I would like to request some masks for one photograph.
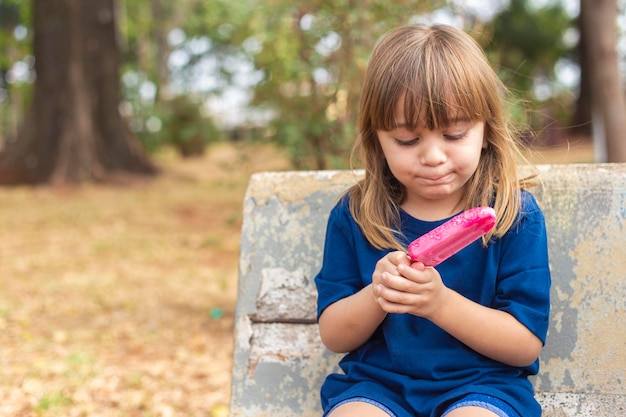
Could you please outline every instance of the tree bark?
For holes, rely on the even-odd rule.
[[[587,61],[587,47],[585,43],[586,36],[583,31],[587,30],[582,23],[582,20],[579,15],[578,24],[580,35],[577,48],[577,52],[580,69],[579,91],[572,116],[571,121],[571,125],[568,130],[571,135],[591,136],[591,92],[590,79]]]
[[[122,99],[119,73],[121,60],[118,42],[114,0],[33,0],[35,70],[37,75],[34,88],[32,105],[14,140],[8,142],[0,154],[0,184],[63,184],[105,180],[120,174],[155,174],[156,169],[149,160],[117,109]]]
[[[602,154],[602,145],[595,158],[600,162],[626,162],[626,103],[620,73],[616,47],[617,41],[617,13],[618,9],[616,0],[581,0],[580,16],[581,22],[584,27],[583,33],[587,53],[586,57],[590,78],[592,105],[592,117],[594,141],[598,144],[605,142],[606,158]]]
[[[163,0],[150,0],[151,8],[152,20],[151,35],[154,45],[155,79],[157,83],[157,89],[155,102],[160,103],[163,101],[163,91],[160,89],[167,85],[168,77],[168,73],[167,63],[169,55],[169,51],[166,32],[167,28]],[[165,97],[170,95],[167,91]]]

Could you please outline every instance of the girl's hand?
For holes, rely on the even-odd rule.
[[[542,341],[513,316],[506,312],[481,305],[448,288],[444,284],[438,271],[432,267],[425,267],[423,263],[417,262],[412,264],[408,256],[401,252],[394,252],[385,256],[377,263],[373,278],[372,290],[376,301],[383,314],[392,313],[407,313],[426,318],[466,345],[480,353],[495,360],[517,367],[529,366],[536,360],[542,347]],[[337,332],[343,340],[346,331]],[[372,334],[374,330],[372,325],[370,329]],[[368,312],[372,312],[370,304]],[[364,314],[362,309],[359,314]]]
[[[450,290],[444,285],[440,275],[437,270],[431,267],[426,267],[418,261],[412,265],[408,257],[404,254],[404,260],[400,260],[400,256],[391,255],[390,263],[397,260],[395,272],[386,268],[381,268],[380,281],[374,281],[373,289],[378,302],[382,309],[388,313],[408,313],[427,318],[431,318],[446,301]],[[384,262],[385,256],[379,263]]]
[[[377,287],[380,285],[385,285],[382,280],[383,274],[399,275],[399,271],[398,267],[401,265],[410,266],[410,259],[406,253],[400,251],[396,251],[387,254],[377,262],[372,277],[372,288],[375,300],[380,297],[377,291]]]

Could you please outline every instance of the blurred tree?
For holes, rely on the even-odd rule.
[[[575,102],[571,116],[571,125],[569,129],[573,135],[591,136],[591,90],[587,56],[586,36],[584,32],[587,30],[581,22],[580,14],[576,19],[576,23],[579,33],[579,37],[577,46],[574,52],[575,60],[578,64],[580,69],[580,73],[577,98]]]
[[[222,136],[214,129],[225,126],[223,110],[214,121],[206,120],[206,113],[193,111],[193,119],[181,118],[180,110],[192,111],[191,105],[200,107],[234,86],[252,93],[251,108],[259,110],[265,119],[251,119],[248,125],[246,113],[237,114],[256,136],[267,119],[270,126],[264,127],[263,137],[268,137],[288,150],[297,168],[344,168],[355,132],[355,118],[360,92],[360,85],[368,57],[375,40],[392,27],[417,21],[438,21],[437,15],[457,19],[465,12],[462,0],[431,0],[418,3],[407,0],[311,0],[302,4],[288,0],[180,0],[174,3],[163,0],[119,0],[122,90],[125,100],[120,109],[143,144],[155,150],[164,143],[177,145],[189,135],[179,135],[178,121],[198,125],[184,132],[203,131],[216,138]],[[514,94],[534,103],[528,104],[564,108],[563,102],[574,98],[564,94],[552,97],[550,103],[536,98],[537,80],[544,80],[543,85],[553,83],[555,62],[571,52],[563,41],[563,33],[572,24],[560,3],[550,2],[540,9],[528,7],[528,0],[511,0],[509,7],[496,14],[493,21],[480,21],[479,14],[462,17],[467,30],[474,34],[487,50],[490,60],[501,69],[501,75]],[[33,122],[26,122],[0,158],[0,178],[6,178],[6,166],[33,173],[33,164],[43,169],[43,159],[52,160],[52,152],[47,150],[42,158],[22,138],[36,129]],[[100,60],[104,55],[90,55],[91,37],[72,41],[76,43],[67,50],[60,48],[58,57],[85,47],[87,60],[79,65],[92,70],[81,82],[102,83],[108,77],[95,76],[120,58]],[[100,87],[85,89],[82,94],[61,88],[46,90],[39,79],[35,88],[38,102],[42,96],[72,97],[75,101],[91,101],[78,96],[100,91]],[[41,40],[37,55],[38,67],[45,64],[48,68],[61,61],[52,62]],[[15,6],[20,0],[0,0],[0,5],[12,5],[11,13],[0,14],[0,27],[4,21],[13,21]],[[60,16],[49,6],[52,20],[40,25],[50,27],[69,16]],[[44,3],[67,8],[82,8],[67,1],[51,0]],[[134,140],[126,152],[144,160]],[[110,161],[126,158],[103,158],[108,161],[92,172],[107,172]],[[28,121],[43,111],[33,104]],[[67,113],[66,124],[80,113]],[[104,107],[93,105],[92,113],[104,111]],[[99,25],[83,18],[84,26]],[[116,89],[108,90],[108,98],[117,95]],[[6,158],[11,147],[12,156],[21,153],[19,158]],[[0,62],[11,62],[0,54]],[[204,138],[200,143],[208,143],[212,138]],[[45,149],[57,149],[58,143]],[[105,0],[94,0],[97,6]],[[90,8],[95,20],[95,7]]]
[[[545,78],[553,79],[555,64],[559,58],[571,54],[572,48],[564,43],[563,39],[565,31],[574,24],[560,3],[552,3],[540,8],[531,8],[527,0],[510,0],[510,6],[495,16],[493,23],[493,34],[489,44],[485,46],[493,61],[500,69],[500,76],[507,85],[516,92],[532,92],[536,79]]]
[[[226,68],[241,48],[233,45],[245,38],[238,38],[232,29],[236,25],[243,27],[244,23],[234,23],[238,19],[242,19],[243,3],[217,0],[180,0],[174,3],[163,0],[121,0],[123,52],[124,63],[122,73],[126,111],[131,120],[132,129],[148,149],[155,150],[164,145],[173,145],[185,156],[201,155],[208,144],[223,139],[222,133],[217,130],[213,115],[207,113],[205,103],[211,97],[217,94],[227,85],[231,84]],[[203,132],[201,140],[194,139],[195,146],[188,148],[185,144],[190,138],[189,131]],[[183,108],[193,114],[181,119]],[[184,120],[185,127],[182,131],[180,122]],[[207,68],[211,68],[213,72],[207,74]]]
[[[416,2],[405,0],[392,2],[377,0],[320,0],[297,4],[288,0],[274,0],[262,6],[251,7],[250,20],[246,23],[249,35],[245,42],[253,56],[255,66],[263,72],[263,79],[254,89],[253,105],[269,109],[277,115],[272,121],[273,138],[290,152],[296,167],[322,169],[341,167],[346,159],[349,147],[355,135],[355,115],[360,93],[360,85],[371,49],[377,38],[392,27],[408,23],[419,14],[445,2],[439,1]]]
[[[167,100],[162,103],[160,116],[163,123],[163,127],[159,134],[166,137],[164,141],[171,144],[183,158],[191,157],[203,155],[206,147],[209,143],[221,141],[223,135],[215,125],[211,119],[202,114],[201,109],[203,108],[202,104],[195,100],[192,95],[181,95]]]
[[[616,47],[617,43],[617,0],[581,0],[580,19],[585,46],[585,61],[589,74],[593,136],[596,147],[596,159],[600,162],[626,162],[626,112],[626,105],[619,67]]]
[[[19,0],[0,0],[0,140],[10,134],[14,135],[17,130],[18,122],[22,115],[24,109],[25,101],[28,97],[21,85],[15,82],[16,74],[16,69],[30,68],[32,60],[30,56],[30,43],[28,38],[29,32],[23,21],[29,19],[30,8],[23,2]],[[25,84],[29,83],[28,71],[21,71],[20,76],[26,77]]]
[[[0,184],[28,183],[32,184],[47,183],[59,184],[103,180],[116,173],[155,174],[155,168],[146,157],[118,111],[121,98],[119,73],[120,61],[114,0],[92,0],[88,2],[69,0],[33,0],[33,9],[35,69],[37,74],[32,105],[16,137],[8,142],[0,155]]]
[[[498,72],[500,78],[522,104],[523,114],[518,115],[518,121],[539,132],[535,139],[537,144],[552,145],[557,141],[562,131],[559,126],[570,122],[569,117],[562,114],[570,111],[574,104],[573,95],[559,91],[555,69],[559,60],[566,59],[573,62],[575,45],[566,44],[564,33],[575,25],[574,21],[566,12],[562,4],[555,2],[549,3],[541,7],[532,6],[528,0],[510,0],[509,7],[496,14],[492,22],[487,22],[484,26],[487,33],[480,37],[480,41]]]
[[[169,33],[184,23],[185,17],[191,13],[190,8],[195,0],[180,0],[174,3],[163,0],[118,0],[120,13],[120,25],[121,39],[123,44],[121,48],[122,56],[122,71],[126,70],[140,73],[155,87],[154,102],[159,103],[165,94],[166,99],[169,93],[160,91],[167,88],[170,83],[170,71],[168,67],[168,60],[172,50],[172,46],[168,39]]]

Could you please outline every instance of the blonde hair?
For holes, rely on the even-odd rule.
[[[392,30],[378,42],[373,51],[367,69],[359,107],[359,134],[352,155],[358,155],[365,171],[364,178],[348,190],[350,197],[350,211],[367,239],[376,248],[405,250],[399,225],[400,207],[405,198],[406,191],[389,170],[378,140],[377,130],[391,131],[396,125],[394,114],[398,100],[404,100],[404,122],[408,129],[423,127],[434,129],[447,126],[455,119],[484,121],[486,146],[481,155],[477,170],[469,180],[461,209],[493,205],[498,220],[495,228],[482,239],[485,246],[491,237],[501,237],[513,225],[520,209],[520,188],[530,185],[527,181],[518,179],[516,164],[521,155],[514,136],[503,114],[503,94],[507,91],[487,60],[481,47],[465,32],[446,25],[413,25]]]

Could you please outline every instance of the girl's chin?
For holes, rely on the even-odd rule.
[[[424,201],[445,200],[453,200],[456,202],[458,202],[462,195],[462,190],[453,189],[449,186],[438,186],[436,187],[429,187],[426,189],[422,189],[414,193],[417,199]]]

